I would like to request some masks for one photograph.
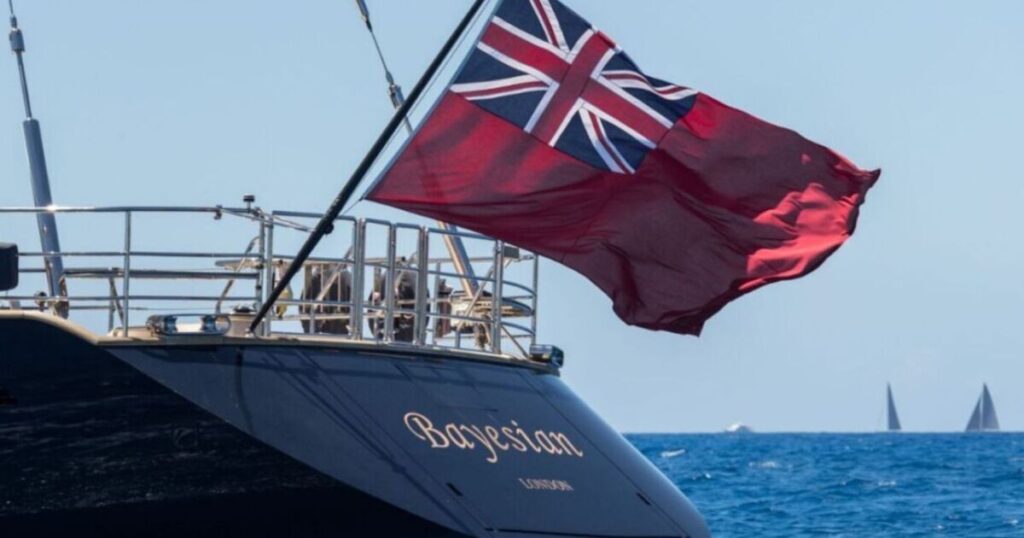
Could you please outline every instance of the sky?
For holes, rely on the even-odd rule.
[[[1022,2],[731,0],[718,2],[566,0],[567,4],[615,39],[648,74],[696,89],[837,150],[864,168],[883,168],[882,179],[868,195],[855,236],[819,269],[803,279],[771,285],[733,302],[708,322],[700,339],[625,326],[612,312],[610,301],[584,278],[548,260],[542,264],[539,338],[566,350],[563,379],[615,427],[627,432],[716,432],[737,421],[761,431],[872,431],[882,427],[885,384],[891,382],[905,430],[954,432],[964,427],[984,381],[990,386],[1004,429],[1024,430],[1024,251],[1019,247],[1024,186],[1020,172],[1024,39]],[[42,122],[55,200],[62,205],[231,205],[251,191],[266,208],[323,211],[390,118],[391,110],[371,43],[350,0],[310,0],[300,3],[241,0],[198,1],[22,0],[15,4],[28,44],[27,60],[35,114]],[[471,2],[464,0],[421,2],[367,0],[386,56],[400,84],[410,89]],[[23,118],[13,55],[0,57],[0,206],[27,206],[32,201],[20,125]],[[416,219],[363,201],[350,213]],[[87,238],[88,230],[69,230],[70,238]]]

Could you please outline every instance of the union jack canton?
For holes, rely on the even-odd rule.
[[[648,152],[655,147],[676,121],[691,109],[697,91],[644,75],[629,57],[606,35],[556,0],[504,0],[450,89],[480,107],[518,126],[545,143],[597,168],[623,174],[633,174]]]

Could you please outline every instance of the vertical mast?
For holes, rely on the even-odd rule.
[[[475,295],[477,282],[468,254],[460,237],[452,234],[443,234],[444,241],[464,292],[468,298]],[[367,6],[364,0],[355,0],[356,5],[360,12],[361,17],[370,35],[384,72],[385,78],[388,85],[388,93],[393,107],[397,110],[404,104],[405,100],[401,87],[397,84],[387,64],[374,31]],[[437,221],[438,227],[447,232],[457,232],[458,228],[451,224],[441,221]],[[412,127],[407,118],[405,118],[404,125],[408,133],[412,135]]]
[[[33,117],[23,57],[25,50],[24,39],[14,12],[13,0],[8,0],[10,15],[10,24],[11,28],[9,36],[11,48],[17,59],[23,102],[26,118],[23,122],[23,129],[30,168],[32,189],[36,208],[46,208],[53,205],[39,122]],[[55,217],[52,212],[37,213],[37,222],[49,289],[49,295],[55,297],[61,295],[61,287],[60,283],[63,273],[62,260],[59,255],[60,247]]]

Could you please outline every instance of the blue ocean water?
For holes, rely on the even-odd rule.
[[[1024,434],[638,434],[626,436],[698,506],[716,538],[824,536],[849,537],[933,536],[1024,537]]]

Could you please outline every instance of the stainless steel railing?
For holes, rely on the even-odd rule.
[[[258,309],[320,214],[288,211],[267,212],[251,205],[245,208],[211,207],[103,207],[0,208],[0,241],[21,241],[20,287],[0,295],[0,309],[35,309],[78,320],[91,329],[104,324],[111,337],[127,337],[142,326],[133,314],[220,314],[226,309],[239,314]],[[342,216],[335,220],[335,230],[318,250],[325,255],[311,258],[303,265],[301,290],[281,297],[255,337],[303,334],[342,340],[374,340],[390,345],[441,348],[471,348],[503,356],[525,357],[536,340],[538,261],[536,255],[478,234],[373,219]],[[47,252],[28,250],[36,213],[51,212],[64,224],[73,219],[102,219],[104,223],[64,227],[65,245],[105,245],[100,248]],[[456,284],[466,276],[447,254],[442,242],[456,236],[467,245],[475,283],[471,291]],[[59,256],[65,261],[59,295],[44,291],[45,260]]]

